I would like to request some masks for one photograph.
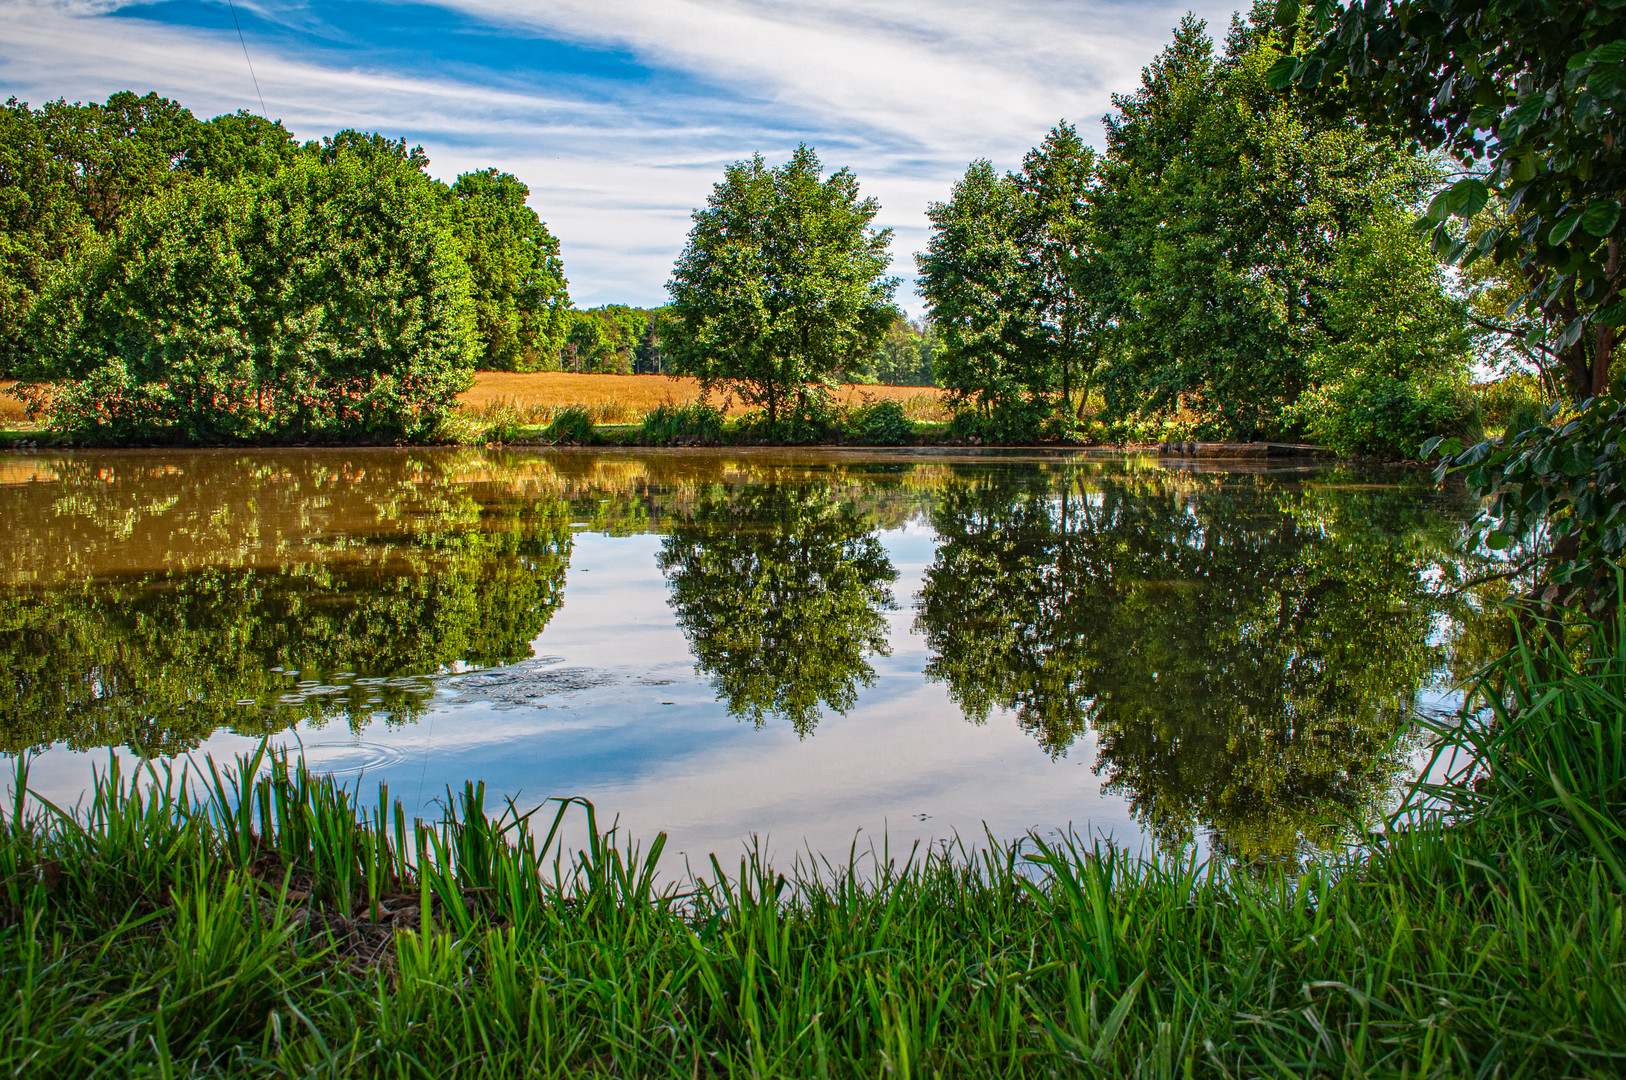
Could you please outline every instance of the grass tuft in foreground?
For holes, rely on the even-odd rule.
[[[23,800],[24,766],[0,845],[0,1066],[14,1076],[1019,1076],[1620,1076],[1626,1069],[1626,836],[1621,829],[1626,632],[1593,628],[1590,661],[1528,643],[1483,675],[1471,714],[1438,728],[1444,781],[1419,792],[1400,825],[1349,857],[1252,873],[1174,860],[1147,861],[1074,838],[864,856],[777,872],[752,852],[727,871],[717,860],[673,885],[655,872],[663,840],[641,851],[600,826],[590,803],[561,801],[544,813],[486,807],[483,787],[467,785],[439,823],[410,822],[381,787],[376,804],[265,750],[224,770],[172,771],[149,765],[127,778],[115,761],[74,813]],[[585,848],[563,845],[585,816]]]

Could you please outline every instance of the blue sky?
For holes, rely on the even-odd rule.
[[[695,206],[702,204],[725,164],[757,151],[781,161],[799,141],[814,145],[828,166],[850,166],[882,205],[880,223],[895,229],[893,271],[906,279],[898,299],[914,312],[913,256],[927,241],[926,203],[943,197],[969,161],[983,156],[1008,169],[1061,117],[1095,141],[1112,92],[1130,91],[1187,6],[1210,20],[1220,37],[1234,4],[1119,0],[758,0],[441,0],[435,3],[390,3],[379,0],[237,0],[236,8],[259,94],[225,0],[0,0],[0,93],[29,101],[98,99],[118,89],[158,90],[206,116],[260,105],[306,139],[347,127],[374,129],[424,145],[438,177],[496,164],[530,184],[532,205],[561,239],[573,298],[584,306],[610,302],[657,304]]]

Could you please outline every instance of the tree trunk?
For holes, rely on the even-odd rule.
[[[1612,327],[1600,326],[1596,331],[1592,360],[1591,396],[1604,396],[1609,392],[1610,374],[1614,337]],[[1611,288],[1605,299],[1605,304],[1615,293],[1614,285],[1619,271],[1620,257],[1620,240],[1611,238],[1608,247],[1609,254],[1606,269],[1606,280]]]

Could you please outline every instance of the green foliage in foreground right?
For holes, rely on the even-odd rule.
[[[468,786],[439,825],[408,824],[383,790],[376,810],[297,764],[253,758],[226,772],[134,785],[109,772],[77,815],[15,804],[0,840],[0,966],[10,993],[0,1020],[0,1068],[37,1077],[107,1075],[538,1076],[1618,1076],[1626,1056],[1626,834],[1618,818],[1626,771],[1626,653],[1620,627],[1590,639],[1597,659],[1575,665],[1530,645],[1491,668],[1472,699],[1489,707],[1440,727],[1442,752],[1457,755],[1430,805],[1356,857],[1243,871],[1133,856],[1073,839],[1025,841],[798,867],[783,876],[749,853],[729,875],[718,862],[670,887],[655,873],[663,839],[642,853],[599,828],[588,805],[586,850],[567,853],[559,840],[570,802],[562,803],[545,832],[513,807],[489,817],[482,787]]]

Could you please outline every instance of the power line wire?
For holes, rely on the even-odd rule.
[[[241,29],[233,0],[227,0],[245,57],[262,109],[262,116],[269,120],[268,111],[265,105],[262,93],[259,86],[246,45],[246,40]]]

